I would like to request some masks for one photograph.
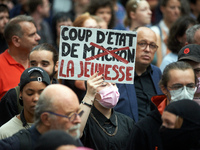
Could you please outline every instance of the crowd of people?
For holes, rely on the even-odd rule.
[[[0,150],[39,150],[43,149],[62,150],[134,150],[200,150],[200,24],[200,1],[196,0],[91,0],[0,0],[0,119]],[[137,33],[135,58],[134,63],[134,84],[116,83],[105,81],[105,76],[98,70],[86,80],[56,79],[59,68],[60,38],[61,26],[69,26],[89,28],[116,30]]]

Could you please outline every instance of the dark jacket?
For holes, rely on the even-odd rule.
[[[129,143],[127,149],[132,150],[162,150],[162,144],[160,135],[159,131],[160,127],[162,124],[161,116],[156,106],[151,102],[151,111],[146,117],[135,124],[132,131],[131,131],[129,139]]]
[[[119,101],[117,105],[114,109],[119,112],[124,114],[130,117],[136,122],[138,121],[138,108],[137,99],[136,95],[135,88],[134,84],[117,84],[119,90],[120,96]],[[151,74],[152,82],[153,80],[154,85],[157,95],[161,95],[162,93],[162,92],[159,87],[158,84],[161,78],[161,72],[159,68],[153,65],[151,65],[152,70],[153,70]]]

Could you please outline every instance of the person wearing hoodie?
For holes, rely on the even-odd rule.
[[[135,124],[130,134],[129,140],[129,144],[127,145],[127,149],[153,150],[162,150],[163,147],[159,131],[160,127],[162,124],[161,115],[162,115],[165,108],[169,103],[183,99],[188,99],[193,100],[194,94],[196,90],[196,79],[195,74],[193,69],[188,63],[182,62],[175,62],[166,66],[165,70],[164,68],[163,74],[159,83],[159,85],[164,95],[161,95],[153,96],[151,100],[151,112],[143,119]]]

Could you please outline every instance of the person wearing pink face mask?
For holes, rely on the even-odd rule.
[[[126,149],[127,139],[132,128],[133,128],[134,122],[132,119],[125,115],[117,112],[113,109],[116,105],[119,99],[119,93],[116,84],[102,81],[101,79],[103,75],[98,75],[98,72],[91,76],[87,82],[87,97],[85,97],[81,103],[80,108],[85,111],[81,118],[82,121],[80,131],[82,134],[81,140],[84,146],[98,150],[99,149],[109,150],[112,149],[119,149],[121,150]]]
[[[186,62],[190,64],[194,70],[196,77],[198,80],[197,85],[197,89],[194,95],[194,99],[193,100],[197,102],[200,106],[200,58],[199,60],[200,56],[200,45],[194,44],[190,44],[188,45],[187,45],[180,50],[178,54],[178,61],[182,61]]]

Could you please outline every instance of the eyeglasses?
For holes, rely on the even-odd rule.
[[[139,42],[137,43],[139,47],[143,49],[143,50],[147,48],[148,45],[149,47],[149,49],[153,51],[155,51],[159,48],[158,47],[157,45],[152,43],[148,44],[147,42]]]
[[[54,115],[61,117],[68,118],[70,122],[72,122],[76,119],[79,114],[80,118],[83,114],[84,112],[85,111],[81,110],[77,113],[71,113],[69,116],[65,115],[58,114],[54,112],[48,111],[44,111]]]
[[[196,85],[193,83],[189,84],[188,84],[184,86],[183,84],[175,84],[170,87],[171,86],[167,86],[172,90],[180,90],[180,92],[184,90],[185,88],[188,92],[192,92],[196,89]]]

